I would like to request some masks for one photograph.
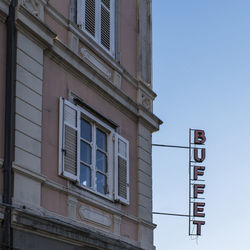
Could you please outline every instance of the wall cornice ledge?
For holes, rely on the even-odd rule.
[[[122,75],[122,77],[135,87],[143,88],[152,98],[153,100],[156,96],[156,95],[152,89],[150,83],[145,83],[142,79],[138,79],[130,74],[131,73],[127,72],[125,68],[121,65],[113,58],[100,48],[98,46],[94,45],[92,40],[86,36],[83,31],[78,28],[76,24],[72,23],[71,21],[67,19],[52,6],[48,3],[45,7],[45,9],[50,16],[55,20],[61,24],[64,28],[69,30],[70,31],[79,38],[81,42],[82,42],[87,46],[93,51],[94,51],[96,55],[106,62],[109,66]]]
[[[0,3],[0,21],[3,23],[5,23],[6,20],[9,12],[9,7],[10,1],[6,0],[1,0]]]
[[[107,79],[97,72],[92,66],[88,65],[88,63],[84,61],[74,53],[64,44],[59,40],[55,39],[54,45],[51,49],[46,51],[46,55],[48,56],[58,64],[63,67],[72,74],[73,74],[88,86],[88,87],[96,89],[104,98],[110,102],[119,106],[124,113],[128,115],[134,119],[137,119],[137,103],[135,102],[114,85],[110,83]]]
[[[141,122],[145,124],[150,130],[151,132],[155,132],[159,130],[159,126],[163,123],[158,117],[149,111],[143,106],[140,104],[138,104],[138,112],[139,122]]]
[[[20,4],[17,8],[16,15],[16,25],[17,29],[31,36],[39,45],[45,49],[53,46],[53,41],[56,37],[56,33],[50,29],[47,25],[38,18],[31,13],[25,8],[21,5]]]
[[[33,214],[23,211],[13,210],[13,227],[22,229],[24,226],[27,232],[27,230],[31,232],[49,236],[55,239],[64,241],[69,242],[72,244],[79,245],[83,246],[84,244],[93,246],[93,247],[122,250],[142,250],[142,248],[136,246],[128,243],[118,238],[114,238],[115,236],[111,236],[104,233],[98,231],[94,231],[84,227],[71,224],[55,218],[49,216]]]
[[[45,182],[46,179],[47,178],[38,173],[36,173],[27,169],[22,166],[17,165],[14,161],[13,165],[13,169],[15,173],[16,172],[26,176],[37,181],[42,183]]]
[[[110,83],[106,78],[101,75],[89,65],[74,53],[63,43],[60,40],[56,39],[54,41],[54,46],[50,49],[45,51],[47,56],[48,56],[58,64],[74,75],[90,87],[95,89],[107,100],[113,104],[118,105],[122,112],[130,117],[135,120],[138,120],[138,118],[143,118],[148,125],[152,131],[157,131],[162,121],[159,119],[152,113],[147,110],[141,105],[136,103],[130,98],[120,90]]]

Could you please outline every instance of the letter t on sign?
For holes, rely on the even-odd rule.
[[[201,235],[201,225],[205,225],[205,221],[193,221],[193,224],[197,225],[197,235]]]

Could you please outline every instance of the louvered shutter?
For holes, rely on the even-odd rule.
[[[115,159],[116,157],[115,164],[115,199],[120,201],[120,202],[125,204],[129,204],[129,142],[121,136],[117,134],[116,135],[116,140]]]
[[[79,170],[79,149],[78,151],[79,145],[79,112],[75,105],[64,99],[60,97],[60,133],[59,138],[60,138],[59,161],[59,174],[70,179],[75,181],[78,180]]]
[[[77,0],[77,23],[81,28],[84,31],[94,39],[98,43],[104,48],[109,51],[113,56],[114,54],[114,14],[115,6],[114,0]]]
[[[99,26],[100,32],[100,41],[101,45],[105,47],[106,49],[112,53],[114,52],[114,0],[99,0],[101,1],[100,6],[100,16],[101,14],[100,21],[100,28]]]

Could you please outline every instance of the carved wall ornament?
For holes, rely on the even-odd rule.
[[[81,218],[81,219],[86,220],[99,224],[103,226],[110,227],[112,225],[112,221],[109,215],[87,207],[81,206],[79,210],[79,214]]]
[[[152,101],[148,95],[147,95],[143,92],[141,92],[140,103],[141,101],[141,103],[147,110],[152,111]]]
[[[44,8],[45,2],[44,2],[40,0],[21,0],[21,4],[34,15],[36,16],[42,20],[44,20]]]
[[[107,79],[110,79],[112,75],[110,71],[104,64],[105,63],[103,63],[90,53],[87,49],[83,47],[84,48],[80,48],[82,49],[80,50],[83,57],[84,58],[86,59],[100,71],[101,71],[101,73],[105,75]]]

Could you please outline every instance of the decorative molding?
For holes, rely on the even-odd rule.
[[[35,172],[31,171],[27,169],[22,166],[20,166],[16,163],[14,162],[12,166],[12,167],[14,171],[15,172],[19,173],[23,175],[41,183],[43,183],[46,179],[47,178]]]
[[[138,91],[138,103],[142,105],[145,109],[151,112],[152,112],[152,105],[153,101],[150,97],[150,96],[145,93],[145,92],[140,89]]]
[[[79,38],[71,32],[69,30],[69,45],[71,50],[76,54],[80,53],[79,52]]]
[[[79,209],[79,214],[82,220],[85,220],[96,223],[103,226],[107,227],[111,227],[112,223],[111,217],[107,214],[103,212],[100,212],[96,210],[92,209],[88,207],[81,206]]]
[[[141,105],[135,102],[130,98],[121,90],[117,88],[107,79],[101,74],[98,75],[96,71],[93,67],[89,66],[88,63],[81,59],[76,55],[64,44],[55,38],[54,42],[54,46],[50,50],[46,50],[46,55],[50,57],[54,61],[60,65],[83,82],[86,85],[91,88],[97,89],[102,96],[111,103],[116,106],[119,107],[120,111],[132,119],[136,121],[138,118],[144,121],[152,131],[159,131],[159,125],[163,123],[158,117]]]
[[[29,232],[37,234],[57,240],[62,241],[78,246],[85,246],[85,244],[100,249],[132,250],[143,250],[138,246],[138,242],[131,240],[127,238],[118,236],[111,233],[107,233],[103,231],[96,230],[92,227],[90,227],[81,223],[73,223],[73,221],[61,216],[60,217],[55,214],[45,210],[42,214],[38,214],[37,210],[19,209],[13,209],[12,215],[13,214],[12,218],[13,228],[25,228],[26,232]]]
[[[121,88],[121,84],[122,78],[120,74],[116,71],[114,71],[113,78],[113,84],[120,89]]]
[[[68,214],[69,218],[70,218],[74,220],[76,219],[76,215],[77,203],[78,203],[77,198],[76,198],[73,196],[69,195],[68,198]]]
[[[16,23],[17,29],[21,31],[32,39],[36,41],[36,43],[40,45],[43,49],[47,48],[52,47],[57,34],[54,32],[46,25],[39,19],[37,18],[29,11],[22,5],[19,5],[16,12]]]
[[[114,229],[113,232],[115,233],[113,234],[120,235],[121,223],[122,220],[120,216],[114,215],[113,219],[114,217],[114,223],[113,221],[114,227],[113,225]]]
[[[41,0],[19,0],[21,5],[22,5],[35,16],[42,20],[44,20],[44,6],[46,3],[45,1]]]
[[[83,47],[82,49],[81,47],[81,51],[80,49],[82,55],[84,59],[86,59],[100,71],[101,71],[102,75],[103,73],[107,79],[110,79],[112,74],[111,75],[111,71],[98,59],[90,53],[87,49]]]

